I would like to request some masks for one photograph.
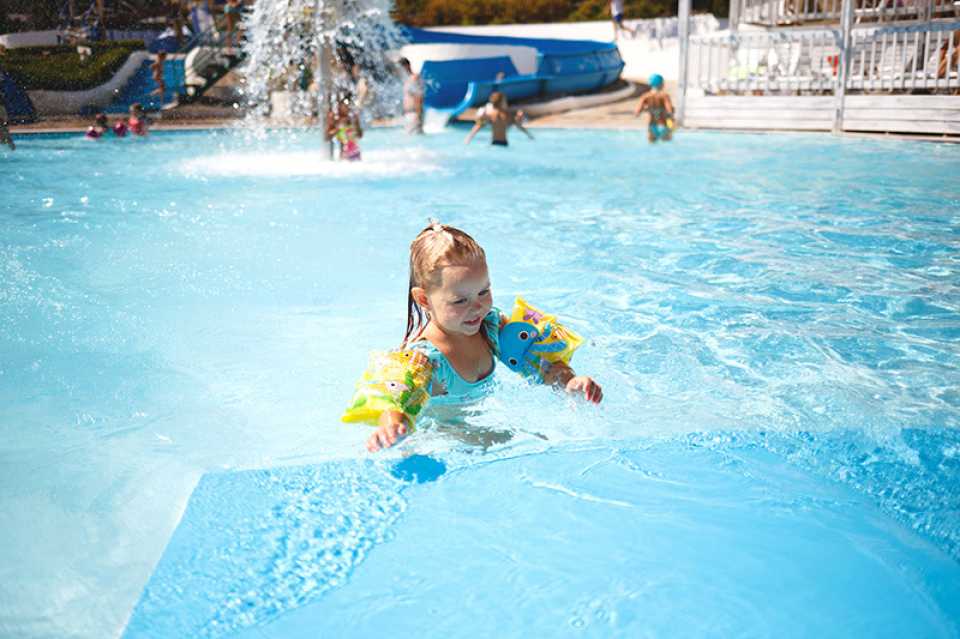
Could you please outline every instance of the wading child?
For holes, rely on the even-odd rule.
[[[325,139],[329,141],[335,138],[340,146],[340,159],[350,161],[361,161],[361,151],[357,141],[364,136],[359,118],[356,112],[351,109],[349,100],[343,99],[338,102],[336,109],[328,112],[326,119]]]
[[[671,141],[674,124],[674,109],[668,93],[663,88],[663,78],[658,74],[652,74],[649,81],[650,89],[642,97],[635,110],[634,117],[639,117],[642,112],[648,112],[648,140],[652,143],[660,139],[667,141]]]
[[[492,92],[488,104],[480,110],[474,126],[469,133],[465,140],[465,144],[469,144],[478,131],[486,124],[490,124],[492,132],[491,144],[498,146],[508,146],[507,131],[510,126],[516,126],[532,140],[533,136],[523,127],[521,122],[523,115],[521,111],[515,112],[508,107],[506,96],[500,92]]]
[[[99,139],[108,131],[109,127],[106,114],[102,113],[98,113],[95,117],[95,123],[89,126],[84,136],[89,139]]]
[[[392,360],[384,366],[404,374],[384,374],[380,380],[365,374],[366,385],[378,385],[386,393],[393,393],[397,399],[362,415],[344,421],[369,421],[372,414],[378,427],[366,442],[371,452],[393,445],[412,429],[412,422],[428,395],[439,405],[462,404],[483,396],[492,389],[494,371],[498,358],[511,369],[518,370],[515,356],[503,351],[515,341],[509,335],[509,326],[530,326],[519,333],[521,339],[534,338],[537,332],[529,325],[513,322],[492,306],[491,286],[483,249],[466,233],[453,227],[433,222],[419,233],[411,244],[407,327],[401,351],[383,356]],[[585,398],[598,404],[603,396],[601,387],[589,376],[578,376],[567,363],[557,361],[548,365],[541,362],[536,379]],[[364,396],[361,389],[351,410],[359,411],[370,409],[376,398]],[[522,318],[538,323],[542,316]],[[552,330],[555,335],[563,329],[557,325]]]
[[[137,102],[130,105],[130,115],[127,122],[127,130],[139,136],[146,136],[148,133],[148,121],[141,104]]]

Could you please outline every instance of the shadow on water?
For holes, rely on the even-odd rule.
[[[443,461],[427,455],[414,454],[398,462],[390,471],[393,476],[404,481],[419,483],[425,483],[435,481],[446,472],[447,466]]]

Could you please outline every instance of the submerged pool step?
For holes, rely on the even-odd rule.
[[[181,522],[131,618],[124,637],[242,636],[279,638],[368,636],[431,637],[791,636],[954,637],[960,617],[960,566],[935,546],[894,522],[848,488],[805,474],[764,449],[717,450],[675,442],[586,449],[567,448],[464,465],[426,456],[400,463],[344,461],[305,467],[207,475],[199,484]]]

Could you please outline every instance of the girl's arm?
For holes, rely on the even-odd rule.
[[[634,117],[639,117],[641,113],[647,109],[647,98],[648,94],[644,94],[639,101],[635,109]]]
[[[668,93],[664,92],[664,103],[665,109],[667,113],[672,115],[674,112],[674,107]]]
[[[360,120],[359,113],[354,113],[354,124],[357,134],[358,139],[363,137],[363,132]]]
[[[534,139],[532,135],[521,123],[522,113],[518,113],[514,115],[513,124],[526,135],[529,139],[533,140]]]
[[[485,122],[485,118],[478,119],[466,138],[465,140],[465,144],[469,144],[478,131],[484,126]]]
[[[407,417],[401,411],[384,411],[381,415],[378,421],[378,426],[374,432],[367,440],[366,445],[369,452],[375,452],[383,448],[387,448],[393,446],[400,439],[408,433],[409,426]]]
[[[600,403],[603,397],[602,388],[590,376],[577,376],[574,370],[568,365],[562,362],[554,362],[543,374],[543,383],[561,388],[572,394],[583,393],[587,400],[594,403]]]

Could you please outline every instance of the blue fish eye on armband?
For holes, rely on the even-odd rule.
[[[353,399],[341,418],[346,423],[364,423],[377,426],[381,415],[386,411],[395,411],[403,413],[412,429],[418,416],[429,400],[429,385],[433,370],[429,359],[423,354],[414,350],[372,352],[367,369],[357,384]]]
[[[512,370],[527,376],[542,379],[550,364],[558,362],[569,363],[575,350],[583,344],[583,338],[560,324],[554,315],[546,314],[517,297],[510,319],[500,328],[499,335],[500,359]]]

